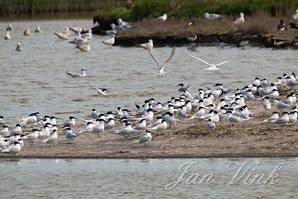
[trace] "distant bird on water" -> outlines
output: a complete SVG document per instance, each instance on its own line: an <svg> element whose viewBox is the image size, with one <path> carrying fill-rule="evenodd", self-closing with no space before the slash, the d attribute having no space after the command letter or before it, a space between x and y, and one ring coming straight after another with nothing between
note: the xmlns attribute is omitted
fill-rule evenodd
<svg viewBox="0 0 298 199"><path fill-rule="evenodd" d="M70 34L68 26L67 28L66 26L65 31L61 32L57 32L53 33L60 39L67 40L69 39L69 34Z"/></svg>
<svg viewBox="0 0 298 199"><path fill-rule="evenodd" d="M18 52L22 51L21 43L19 41L17 44L16 51L18 51Z"/></svg>
<svg viewBox="0 0 298 199"><path fill-rule="evenodd" d="M73 78L86 77L87 76L86 73L87 69L83 67L82 69L81 67L81 73L73 73L67 72L65 73Z"/></svg>
<svg viewBox="0 0 298 199"><path fill-rule="evenodd" d="M109 39L103 41L103 44L110 46L114 45L115 41L115 35L111 35L113 36Z"/></svg>
<svg viewBox="0 0 298 199"><path fill-rule="evenodd" d="M34 32L37 33L41 33L41 30L39 26L36 26L36 28Z"/></svg>
<svg viewBox="0 0 298 199"><path fill-rule="evenodd" d="M29 28L25 30L23 34L25 36L30 36L31 34L31 32Z"/></svg>
<svg viewBox="0 0 298 199"><path fill-rule="evenodd" d="M99 88L96 90L98 94L105 96L109 95L110 92L109 89L105 88Z"/></svg>

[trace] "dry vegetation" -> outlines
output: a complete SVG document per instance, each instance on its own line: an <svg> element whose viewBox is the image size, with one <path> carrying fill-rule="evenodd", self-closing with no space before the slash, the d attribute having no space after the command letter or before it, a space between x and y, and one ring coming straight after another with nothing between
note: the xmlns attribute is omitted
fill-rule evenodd
<svg viewBox="0 0 298 199"><path fill-rule="evenodd" d="M157 45L187 43L186 35L191 33L199 35L197 42L204 43L217 42L218 38L228 43L232 43L236 44L242 40L246 40L247 39L254 43L261 45L271 45L270 41L271 37L282 40L286 40L290 45L298 36L298 30L291 29L284 31L278 31L277 26L281 18L279 17L273 17L265 12L258 12L253 15L246 17L246 20L244 24L238 26L233 23L234 18L229 16L225 16L224 19L217 21L208 21L202 18L191 18L193 25L189 26L188 23L191 21L187 18L171 18L165 22L158 21L155 19L146 19L133 23L134 29L122 32L117 35L116 43L120 45L135 45L139 43L145 42L151 37ZM293 20L289 19L285 22L294 22Z"/></svg>

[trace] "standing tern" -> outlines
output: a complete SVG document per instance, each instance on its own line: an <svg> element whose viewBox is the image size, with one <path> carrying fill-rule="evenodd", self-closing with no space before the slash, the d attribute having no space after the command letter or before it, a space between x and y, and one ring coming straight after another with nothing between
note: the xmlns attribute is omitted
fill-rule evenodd
<svg viewBox="0 0 298 199"><path fill-rule="evenodd" d="M140 139L133 143L138 144L146 144L152 140L152 136L150 131L147 131L139 138Z"/></svg>
<svg viewBox="0 0 298 199"><path fill-rule="evenodd" d="M216 64L211 64L204 60L200 58L196 57L192 55L187 52L184 53L191 57L197 60L198 60L203 63L209 66L210 67L206 68L206 70L210 70L212 71L217 70L221 70L218 68L217 67L226 63L231 62L229 61L224 61L220 63Z"/></svg>
<svg viewBox="0 0 298 199"><path fill-rule="evenodd" d="M157 65L158 73L157 72L158 77L163 77L163 75L167 72L164 70L164 66L173 58L175 52L175 48L172 48L171 54L170 55L166 61L162 64L160 64L156 58L155 58L150 49L148 51L151 56L156 64Z"/></svg>

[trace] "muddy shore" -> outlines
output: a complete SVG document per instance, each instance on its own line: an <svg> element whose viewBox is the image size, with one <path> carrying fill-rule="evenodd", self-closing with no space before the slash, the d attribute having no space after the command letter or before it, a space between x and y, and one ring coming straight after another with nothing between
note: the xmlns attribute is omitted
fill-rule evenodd
<svg viewBox="0 0 298 199"><path fill-rule="evenodd" d="M128 46L136 46L149 40L147 39L153 39L155 46L165 46L169 45L174 46L182 46L191 43L186 37L190 35L196 34L198 37L195 43L202 45L218 44L220 42L233 45L239 45L240 41L248 40L252 46L256 46L280 48L290 47L295 49L298 48L298 29L295 29L288 27L287 30L281 31L277 30L277 26L281 18L268 16L263 14L259 14L250 17L246 17L246 22L242 25L237 25L233 24L234 18L228 16L221 20L215 21L208 21L202 18L187 19L183 18L171 18L165 22L162 22L155 19L144 19L144 20L132 23L133 28L129 30L119 32L116 37L115 45L130 47ZM93 29L93 33L102 35L106 29L110 29L109 24L116 21L112 19L105 19L94 17L94 21L99 22L103 26ZM285 19L286 24L292 23L298 25L297 21L290 19ZM188 25L191 20L192 25ZM273 40L277 41L274 44Z"/></svg>
<svg viewBox="0 0 298 199"><path fill-rule="evenodd" d="M205 121L196 120L190 121L180 122L175 129L170 129L153 133L153 141L146 146L133 143L136 137L134 136L126 140L124 138L109 131L104 132L99 137L94 134L87 136L81 135L74 143L70 144L66 141L63 135L59 135L58 143L54 146L50 147L40 141L32 145L26 141L22 151L16 155L0 153L0 158L98 158L181 158L234 157L298 157L298 123L283 126L261 123L264 119L270 116L271 112L262 112L257 114L254 119L238 124L234 124L223 122L218 123L215 130L207 130ZM252 111L261 110L260 102L249 102L248 105Z"/></svg>

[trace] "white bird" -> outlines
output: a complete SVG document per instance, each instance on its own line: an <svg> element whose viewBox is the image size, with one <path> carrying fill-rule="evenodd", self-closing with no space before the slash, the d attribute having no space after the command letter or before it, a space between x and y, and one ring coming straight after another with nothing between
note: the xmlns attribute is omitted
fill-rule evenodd
<svg viewBox="0 0 298 199"><path fill-rule="evenodd" d="M37 25L34 32L37 33L41 33L41 30L39 26Z"/></svg>
<svg viewBox="0 0 298 199"><path fill-rule="evenodd" d="M275 123L275 124L284 125L288 123L289 123L289 114L286 112L284 112L281 117L276 120Z"/></svg>
<svg viewBox="0 0 298 199"><path fill-rule="evenodd" d="M131 123L126 123L124 127L118 130L115 130L114 133L121 135L122 135L126 138L128 137L130 133L134 132L134 128L133 130Z"/></svg>
<svg viewBox="0 0 298 199"><path fill-rule="evenodd" d="M25 36L30 36L31 34L30 29L29 28L25 30L23 34Z"/></svg>
<svg viewBox="0 0 298 199"><path fill-rule="evenodd" d="M152 137L151 132L147 131L146 130L145 134L140 137L140 139L133 143L138 144L146 144L152 140Z"/></svg>
<svg viewBox="0 0 298 199"><path fill-rule="evenodd" d="M5 40L10 40L11 38L10 31L6 31L5 38L4 36Z"/></svg>
<svg viewBox="0 0 298 199"><path fill-rule="evenodd" d="M157 66L157 67L158 72L157 73L158 77L163 77L163 75L167 72L164 70L164 66L173 58L175 52L175 48L172 48L171 54L170 55L166 61L162 64L158 62L158 61L154 56L151 51L152 50L148 50L149 53L153 59Z"/></svg>
<svg viewBox="0 0 298 199"><path fill-rule="evenodd" d="M69 30L73 31L74 33L79 34L83 31L83 28L81 27L69 27Z"/></svg>
<svg viewBox="0 0 298 199"><path fill-rule="evenodd" d="M4 116L0 115L0 126L4 126L6 123L4 119Z"/></svg>
<svg viewBox="0 0 298 199"><path fill-rule="evenodd" d="M20 125L21 124L16 124L15 128L11 131L13 135L16 134L21 134L22 133L22 129Z"/></svg>
<svg viewBox="0 0 298 199"><path fill-rule="evenodd" d="M13 29L11 25L12 24L8 24L7 29L6 27L6 31L12 31Z"/></svg>
<svg viewBox="0 0 298 199"><path fill-rule="evenodd" d="M208 119L207 126L208 129L214 129L215 127L215 123L210 119Z"/></svg>
<svg viewBox="0 0 298 199"><path fill-rule="evenodd" d="M115 41L115 35L111 35L113 36L109 39L104 40L103 43L104 44L110 46L114 45Z"/></svg>
<svg viewBox="0 0 298 199"><path fill-rule="evenodd" d="M24 140L29 140L30 143L34 143L38 138L39 134L39 131L37 129L33 129L33 132L30 133L24 136L23 137Z"/></svg>
<svg viewBox="0 0 298 199"><path fill-rule="evenodd" d="M298 19L298 10L297 8L296 13L291 17L296 20Z"/></svg>
<svg viewBox="0 0 298 199"><path fill-rule="evenodd" d="M21 43L19 42L18 42L16 47L16 51L20 52L21 51L22 51Z"/></svg>
<svg viewBox="0 0 298 199"><path fill-rule="evenodd" d="M211 20L218 20L224 16L217 14L213 13L209 13L207 12L205 13L204 14L205 19L213 21Z"/></svg>
<svg viewBox="0 0 298 199"><path fill-rule="evenodd" d="M68 127L64 129L64 133L65 137L68 141L70 143L74 141L79 135L72 130Z"/></svg>
<svg viewBox="0 0 298 199"><path fill-rule="evenodd" d="M42 143L46 143L50 145L51 146L52 146L56 143L58 138L58 134L56 129L54 129L51 135L47 138L42 141Z"/></svg>
<svg viewBox="0 0 298 199"><path fill-rule="evenodd" d="M21 144L18 142L14 142L14 143L6 148L7 149L2 150L3 153L17 153L21 151Z"/></svg>
<svg viewBox="0 0 298 199"><path fill-rule="evenodd" d="M154 126L155 127L149 128L152 130L164 130L168 128L169 126L166 120L164 119L162 119L161 123Z"/></svg>
<svg viewBox="0 0 298 199"><path fill-rule="evenodd" d="M152 50L154 45L153 44L153 40L151 39L149 39L147 43L140 44L140 46L147 50L151 50L150 51Z"/></svg>
<svg viewBox="0 0 298 199"><path fill-rule="evenodd" d="M163 22L167 20L167 14L166 13L161 16L156 19L160 20L163 21Z"/></svg>
<svg viewBox="0 0 298 199"><path fill-rule="evenodd" d="M277 112L273 112L271 116L263 121L265 123L275 123L278 118L279 120L279 116Z"/></svg>
<svg viewBox="0 0 298 199"><path fill-rule="evenodd" d="M276 107L277 108L281 110L283 110L291 107L291 105L286 103L282 101L280 101L276 99L273 101Z"/></svg>
<svg viewBox="0 0 298 199"><path fill-rule="evenodd" d="M3 136L3 137L10 136L10 134L8 126L6 126L4 125L2 130L0 132L0 137Z"/></svg>
<svg viewBox="0 0 298 199"><path fill-rule="evenodd" d="M240 17L233 22L234 24L238 25L243 24L245 20L244 17L244 13L241 12L240 15Z"/></svg>
<svg viewBox="0 0 298 199"><path fill-rule="evenodd" d="M57 32L53 33L60 39L67 40L69 39L70 31L69 33L69 29L70 28L66 27L65 31L61 32Z"/></svg>
<svg viewBox="0 0 298 199"><path fill-rule="evenodd" d="M110 94L110 93L109 89L105 88L99 88L95 90L97 91L97 93L101 95L106 96Z"/></svg>
<svg viewBox="0 0 298 199"><path fill-rule="evenodd" d="M89 43L83 43L81 44L76 44L76 49L77 47L80 51L87 52L91 50L91 44Z"/></svg>
<svg viewBox="0 0 298 199"><path fill-rule="evenodd" d="M200 58L196 57L192 55L187 52L185 52L187 55L197 60L198 60L203 63L209 66L210 67L206 68L206 70L210 70L212 71L217 70L221 70L218 68L217 67L229 62L231 61L224 61L220 63L216 64L211 64L204 60Z"/></svg>
<svg viewBox="0 0 298 199"><path fill-rule="evenodd" d="M81 67L81 73L75 73L77 74L73 73L67 72L65 73L73 78L85 77L88 75L86 73L87 69L83 67L82 69Z"/></svg>
<svg viewBox="0 0 298 199"><path fill-rule="evenodd" d="M236 123L245 121L246 120L242 118L237 116L233 115L231 111L227 111L226 113L226 117L228 121L232 123Z"/></svg>

